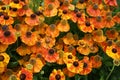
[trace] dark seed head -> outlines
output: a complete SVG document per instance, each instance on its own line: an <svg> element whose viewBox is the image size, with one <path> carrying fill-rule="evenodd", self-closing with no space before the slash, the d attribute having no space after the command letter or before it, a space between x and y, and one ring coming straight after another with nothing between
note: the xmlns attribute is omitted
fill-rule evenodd
<svg viewBox="0 0 120 80"><path fill-rule="evenodd" d="M55 77L56 80L60 80L61 78L60 74L57 74Z"/></svg>
<svg viewBox="0 0 120 80"><path fill-rule="evenodd" d="M63 10L63 14L67 14L67 10Z"/></svg>
<svg viewBox="0 0 120 80"><path fill-rule="evenodd" d="M90 22L87 21L85 24L87 25L85 26L90 26L91 25Z"/></svg>
<svg viewBox="0 0 120 80"><path fill-rule="evenodd" d="M4 15L2 14L4 13L0 12L0 16Z"/></svg>
<svg viewBox="0 0 120 80"><path fill-rule="evenodd" d="M50 49L49 52L49 54L54 54L55 50L54 52L54 49Z"/></svg>
<svg viewBox="0 0 120 80"><path fill-rule="evenodd" d="M17 8L12 8L12 9L14 12L17 11Z"/></svg>
<svg viewBox="0 0 120 80"><path fill-rule="evenodd" d="M1 7L2 10L6 10L6 7Z"/></svg>
<svg viewBox="0 0 120 80"><path fill-rule="evenodd" d="M35 14L31 14L31 18L34 19L36 18L36 15Z"/></svg>
<svg viewBox="0 0 120 80"><path fill-rule="evenodd" d="M7 25L3 25L2 28L3 31L5 31L9 29Z"/></svg>
<svg viewBox="0 0 120 80"><path fill-rule="evenodd" d="M83 68L87 68L88 64L86 63L84 63Z"/></svg>
<svg viewBox="0 0 120 80"><path fill-rule="evenodd" d="M4 18L6 20L10 19L9 18L9 16L5 15Z"/></svg>
<svg viewBox="0 0 120 80"><path fill-rule="evenodd" d="M85 1L86 0L79 0L79 1L82 5Z"/></svg>
<svg viewBox="0 0 120 80"><path fill-rule="evenodd" d="M31 37L32 33L30 32L26 32L26 35L28 38Z"/></svg>
<svg viewBox="0 0 120 80"><path fill-rule="evenodd" d="M9 37L11 34L11 32L9 31L5 31L4 34L5 37Z"/></svg>
<svg viewBox="0 0 120 80"><path fill-rule="evenodd" d="M25 80L26 79L26 75L25 74L21 74L20 76L20 80Z"/></svg>
<svg viewBox="0 0 120 80"><path fill-rule="evenodd" d="M76 15L79 19L81 17L81 13L77 13Z"/></svg>
<svg viewBox="0 0 120 80"><path fill-rule="evenodd" d="M80 66L78 65L80 64L76 61L72 63L74 64L73 65L76 67Z"/></svg>
<svg viewBox="0 0 120 80"><path fill-rule="evenodd" d="M94 4L93 7L94 10L97 10L98 9L98 5L96 4Z"/></svg>
<svg viewBox="0 0 120 80"><path fill-rule="evenodd" d="M13 0L14 3L18 4L19 2L19 0Z"/></svg>
<svg viewBox="0 0 120 80"><path fill-rule="evenodd" d="M113 42L111 41L113 40L108 40L107 43L108 46L111 46Z"/></svg>
<svg viewBox="0 0 120 80"><path fill-rule="evenodd" d="M42 15L42 12L38 11L34 13L39 16L40 15Z"/></svg>
<svg viewBox="0 0 120 80"><path fill-rule="evenodd" d="M72 55L68 55L68 59L72 59Z"/></svg>
<svg viewBox="0 0 120 80"><path fill-rule="evenodd" d="M0 61L4 61L4 56L0 55Z"/></svg>
<svg viewBox="0 0 120 80"><path fill-rule="evenodd" d="M77 8L75 8L74 11L76 13L80 10Z"/></svg>
<svg viewBox="0 0 120 80"><path fill-rule="evenodd" d="M117 53L117 49L113 48L112 51L113 53Z"/></svg>

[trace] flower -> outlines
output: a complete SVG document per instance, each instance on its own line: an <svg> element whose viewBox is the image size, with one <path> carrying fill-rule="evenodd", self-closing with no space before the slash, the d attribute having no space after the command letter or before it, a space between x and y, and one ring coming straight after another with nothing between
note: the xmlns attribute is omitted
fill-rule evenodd
<svg viewBox="0 0 120 80"><path fill-rule="evenodd" d="M7 5L10 4L11 0L2 0L3 3Z"/></svg>
<svg viewBox="0 0 120 80"><path fill-rule="evenodd" d="M76 5L77 8L80 9L85 9L88 3L88 0L79 0L79 1Z"/></svg>
<svg viewBox="0 0 120 80"><path fill-rule="evenodd" d="M24 56L27 54L31 54L31 52L30 47L24 44L21 44L21 46L19 46L16 50L19 55Z"/></svg>
<svg viewBox="0 0 120 80"><path fill-rule="evenodd" d="M96 56L92 56L91 55L90 60L92 63L92 67L95 68L100 68L102 64L102 61L100 56L98 55L94 55Z"/></svg>
<svg viewBox="0 0 120 80"><path fill-rule="evenodd" d="M83 69L83 62L81 61L75 60L71 62L66 64L67 66L67 68L70 72L75 73L80 73Z"/></svg>
<svg viewBox="0 0 120 80"><path fill-rule="evenodd" d="M57 24L58 31L59 30L61 32L68 32L70 29L70 25L69 25L67 20L63 19Z"/></svg>
<svg viewBox="0 0 120 80"><path fill-rule="evenodd" d="M5 52L8 47L8 46L9 45L5 44L0 43L0 52Z"/></svg>
<svg viewBox="0 0 120 80"><path fill-rule="evenodd" d="M79 74L81 75L85 75L89 74L92 70L92 64L90 60L89 61L89 57L85 56L84 57L82 61L83 63L83 68L82 72L81 70Z"/></svg>
<svg viewBox="0 0 120 80"><path fill-rule="evenodd" d="M73 54L74 55L76 55L76 50L74 46L70 45L65 45L64 48L64 52L69 52Z"/></svg>
<svg viewBox="0 0 120 80"><path fill-rule="evenodd" d="M114 17L113 15L113 19L115 22L120 24L120 12L118 12Z"/></svg>
<svg viewBox="0 0 120 80"><path fill-rule="evenodd" d="M33 80L33 76L32 72L26 69L27 68L23 68L18 72L17 77L21 80Z"/></svg>
<svg viewBox="0 0 120 80"><path fill-rule="evenodd" d="M12 2L10 2L9 6L13 8L13 7L18 9L22 8L22 4L23 4L21 1L17 0L12 0Z"/></svg>
<svg viewBox="0 0 120 80"><path fill-rule="evenodd" d="M117 38L118 34L118 32L114 29L110 29L112 30L107 30L106 33L108 39L116 40L115 39Z"/></svg>
<svg viewBox="0 0 120 80"><path fill-rule="evenodd" d="M53 70L49 77L49 80L65 80L65 76L63 72L59 69L58 70L54 69Z"/></svg>
<svg viewBox="0 0 120 80"><path fill-rule="evenodd" d="M17 30L12 29L12 28L11 24L10 26L4 25L3 27L2 25L2 30L0 30L0 35L1 33L0 38L0 42L3 44L12 44L16 42L17 38L16 33L15 35L16 31Z"/></svg>
<svg viewBox="0 0 120 80"><path fill-rule="evenodd" d="M113 59L116 59L114 60L119 59L120 59L120 54L119 56L120 53L117 51L119 51L117 47L114 45L110 45L112 46L107 46L106 50L106 54Z"/></svg>
<svg viewBox="0 0 120 80"><path fill-rule="evenodd" d="M48 62L52 63L55 62L59 59L59 54L52 48L48 49L46 48L42 48L42 55L44 59Z"/></svg>
<svg viewBox="0 0 120 80"><path fill-rule="evenodd" d="M105 4L112 6L117 6L117 0L104 0Z"/></svg>
<svg viewBox="0 0 120 80"><path fill-rule="evenodd" d="M75 75L76 74L71 72L66 68L64 68L63 71L63 73L69 77L74 77Z"/></svg>
<svg viewBox="0 0 120 80"><path fill-rule="evenodd" d="M26 31L28 32L24 32L22 33L20 39L21 37L22 42L29 46L31 46L35 45L38 39L37 38L37 33L36 32Z"/></svg>

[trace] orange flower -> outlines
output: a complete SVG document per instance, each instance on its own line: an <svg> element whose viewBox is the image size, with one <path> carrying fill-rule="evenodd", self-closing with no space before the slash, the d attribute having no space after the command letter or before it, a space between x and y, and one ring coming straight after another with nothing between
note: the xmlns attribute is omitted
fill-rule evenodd
<svg viewBox="0 0 120 80"><path fill-rule="evenodd" d="M28 31L26 32L21 34L21 38L22 42L28 45L28 46L32 46L35 45L38 39L37 38L37 33L35 32Z"/></svg>
<svg viewBox="0 0 120 80"><path fill-rule="evenodd" d="M66 52L70 52L74 55L76 55L76 50L74 46L70 45L65 45L64 48L65 53Z"/></svg>
<svg viewBox="0 0 120 80"><path fill-rule="evenodd" d="M77 8L80 9L85 9L88 3L88 0L79 0L79 1L76 5Z"/></svg>
<svg viewBox="0 0 120 80"><path fill-rule="evenodd" d="M14 20L13 18L7 15L3 15L3 17L2 15L0 21L1 23L0 24L3 25L9 25L13 24Z"/></svg>
<svg viewBox="0 0 120 80"><path fill-rule="evenodd" d="M63 57L64 64L65 62L66 64L69 63L73 62L76 58L72 53L68 52L64 52Z"/></svg>
<svg viewBox="0 0 120 80"><path fill-rule="evenodd" d="M8 15L12 17L17 17L17 13L18 9L16 8L10 8L9 12L8 10Z"/></svg>
<svg viewBox="0 0 120 80"><path fill-rule="evenodd" d="M99 16L100 16L101 13L100 12L99 5L95 4L91 5L89 5L87 9L88 10L86 10L89 15L94 17Z"/></svg>
<svg viewBox="0 0 120 80"><path fill-rule="evenodd" d="M113 19L115 22L120 24L120 12L118 12L113 18Z"/></svg>
<svg viewBox="0 0 120 80"><path fill-rule="evenodd" d="M102 0L91 0L92 2L98 4L102 4Z"/></svg>
<svg viewBox="0 0 120 80"><path fill-rule="evenodd" d="M17 51L19 55L24 56L27 54L31 54L31 52L30 47L24 44L20 44L22 45L18 47L16 51Z"/></svg>
<svg viewBox="0 0 120 80"><path fill-rule="evenodd" d="M42 51L42 55L46 61L51 63L55 62L59 59L59 55L55 50L51 48L52 49L43 48Z"/></svg>
<svg viewBox="0 0 120 80"><path fill-rule="evenodd" d="M51 37L52 36L43 36L45 37L41 39L41 43L43 43L41 45L46 48L51 48L55 45L56 39Z"/></svg>
<svg viewBox="0 0 120 80"><path fill-rule="evenodd" d="M70 24L69 26L68 21L63 19L63 20L60 21L57 25L58 30L62 32L68 32L70 29Z"/></svg>
<svg viewBox="0 0 120 80"><path fill-rule="evenodd" d="M5 52L8 47L8 46L9 45L5 44L0 43L0 52Z"/></svg>
<svg viewBox="0 0 120 80"><path fill-rule="evenodd" d="M94 24L93 26L92 21L85 21L85 23L80 25L78 25L78 28L82 31L86 33L88 32L91 33L94 29Z"/></svg>
<svg viewBox="0 0 120 80"><path fill-rule="evenodd" d="M106 54L113 59L116 60L120 59L120 55L119 50L116 46L117 45L110 45L112 46L107 46L106 50Z"/></svg>
<svg viewBox="0 0 120 80"><path fill-rule="evenodd" d="M59 37L59 31L56 26L55 24L51 24L48 28L47 26L46 32L45 32L47 36L51 36L53 38L57 37L58 35Z"/></svg>
<svg viewBox="0 0 120 80"><path fill-rule="evenodd" d="M104 0L105 4L112 6L117 6L117 0Z"/></svg>
<svg viewBox="0 0 120 80"><path fill-rule="evenodd" d="M2 26L2 30L0 30L0 35L1 33L0 38L0 42L4 44L11 44L16 42L17 38L16 33L15 35L16 31L14 29L10 28L7 27L9 26ZM11 24L10 27L12 27Z"/></svg>
<svg viewBox="0 0 120 80"><path fill-rule="evenodd" d="M50 75L49 78L49 80L65 80L65 76L63 72L59 69L58 70L54 69Z"/></svg>
<svg viewBox="0 0 120 80"><path fill-rule="evenodd" d="M93 24L95 28L99 29L104 28L103 16L102 18L102 16L96 16L96 18L93 18L91 19Z"/></svg>
<svg viewBox="0 0 120 80"><path fill-rule="evenodd" d="M64 46L63 47L64 43L62 39L63 38L60 38L55 44L55 48L58 50L62 50Z"/></svg>
<svg viewBox="0 0 120 80"><path fill-rule="evenodd" d="M32 72L26 69L27 68L23 68L18 72L17 76L19 79L20 80L33 80L33 76Z"/></svg>
<svg viewBox="0 0 120 80"><path fill-rule="evenodd" d="M106 16L105 15L104 21L103 19L104 25L105 27L110 28L114 26L115 24L115 23L112 16L110 15Z"/></svg>
<svg viewBox="0 0 120 80"><path fill-rule="evenodd" d="M118 32L114 29L110 29L112 30L107 30L106 33L108 39L112 39L115 40L117 38L118 34Z"/></svg>
<svg viewBox="0 0 120 80"><path fill-rule="evenodd" d="M43 14L45 15L43 16L50 17L56 16L58 11L57 8L54 7L53 4L48 4L48 5L44 10Z"/></svg>
<svg viewBox="0 0 120 80"><path fill-rule="evenodd" d="M99 49L96 43L95 43L91 46L89 46L91 54L92 53L96 53L100 50Z"/></svg>
<svg viewBox="0 0 120 80"><path fill-rule="evenodd" d="M9 11L10 10L6 7L8 6L2 5L0 7L0 12L5 12L5 13Z"/></svg>
<svg viewBox="0 0 120 80"><path fill-rule="evenodd" d="M76 23L77 22L79 24L83 24L85 21L85 13L81 12L77 9L76 9L72 12L71 13L71 20Z"/></svg>
<svg viewBox="0 0 120 80"><path fill-rule="evenodd" d="M84 57L82 61L83 63L83 68L82 72L81 70L79 74L81 75L85 75L89 74L92 70L92 64L90 60L89 61L89 57L85 56Z"/></svg>
<svg viewBox="0 0 120 80"><path fill-rule="evenodd" d="M25 20L26 23L31 26L35 26L39 24L40 22L39 18L36 14L32 13L31 15L26 17Z"/></svg>
<svg viewBox="0 0 120 80"><path fill-rule="evenodd" d="M69 32L70 33L65 34L67 35L63 37L63 42L68 45L76 43L75 42L75 41L73 37L73 34Z"/></svg>
<svg viewBox="0 0 120 80"><path fill-rule="evenodd" d="M75 73L80 73L83 69L83 62L81 61L75 60L71 62L66 64L67 66L67 68L70 72Z"/></svg>
<svg viewBox="0 0 120 80"><path fill-rule="evenodd" d="M66 68L64 68L63 71L63 73L69 77L74 77L75 75L76 74L71 72Z"/></svg>
<svg viewBox="0 0 120 80"><path fill-rule="evenodd" d="M2 0L3 3L7 5L11 3L10 2L13 0Z"/></svg>
<svg viewBox="0 0 120 80"><path fill-rule="evenodd" d="M90 60L92 63L92 67L95 68L100 68L102 64L101 57L98 55L94 55L96 56L92 56L91 55Z"/></svg>
<svg viewBox="0 0 120 80"><path fill-rule="evenodd" d="M57 64L61 65L64 64L63 58L64 52L62 49L60 50L57 51L57 52L59 55L59 59L57 60Z"/></svg>
<svg viewBox="0 0 120 80"><path fill-rule="evenodd" d="M93 34L93 40L97 42L103 42L107 39L106 38L103 34L103 32L100 28L100 30L97 30L93 31L92 36Z"/></svg>
<svg viewBox="0 0 120 80"><path fill-rule="evenodd" d="M9 5L9 6L13 8L13 7L18 9L22 8L22 6L24 3L18 0L12 0Z"/></svg>
<svg viewBox="0 0 120 80"><path fill-rule="evenodd" d="M33 73L37 73L40 72L40 71L44 65L43 65L42 61L38 58L35 58L35 56L31 56L30 61L29 59L29 63L34 67L32 69ZM28 67L29 69L29 64Z"/></svg>

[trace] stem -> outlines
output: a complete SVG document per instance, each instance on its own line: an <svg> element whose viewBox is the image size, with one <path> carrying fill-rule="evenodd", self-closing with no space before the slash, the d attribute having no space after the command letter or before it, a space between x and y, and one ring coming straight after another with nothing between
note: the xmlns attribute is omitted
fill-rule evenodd
<svg viewBox="0 0 120 80"><path fill-rule="evenodd" d="M107 80L108 80L112 73L115 67L115 65L113 65L111 70L106 79Z"/></svg>

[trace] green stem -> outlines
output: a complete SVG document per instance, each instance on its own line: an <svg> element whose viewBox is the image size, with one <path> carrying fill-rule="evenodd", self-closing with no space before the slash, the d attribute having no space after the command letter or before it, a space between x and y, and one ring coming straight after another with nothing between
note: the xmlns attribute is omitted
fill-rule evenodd
<svg viewBox="0 0 120 80"><path fill-rule="evenodd" d="M108 80L112 73L115 67L115 65L113 65L111 70L106 79L107 80Z"/></svg>

